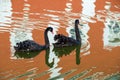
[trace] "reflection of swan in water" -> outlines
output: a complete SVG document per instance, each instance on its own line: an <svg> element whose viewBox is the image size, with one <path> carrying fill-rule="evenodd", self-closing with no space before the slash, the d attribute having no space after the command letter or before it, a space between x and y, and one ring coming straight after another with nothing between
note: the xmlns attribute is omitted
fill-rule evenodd
<svg viewBox="0 0 120 80"><path fill-rule="evenodd" d="M50 77L51 78L52 78L61 74L59 71L63 68L59 67L56 66L58 66L58 62L61 60L57 57L59 56L56 56L54 50L53 52L54 46L52 44L49 48L49 49L46 50L45 60L48 67L49 66L50 67L49 72L51 72Z"/></svg>
<svg viewBox="0 0 120 80"><path fill-rule="evenodd" d="M65 56L69 55L74 49L76 52L76 64L80 64L80 51L81 45L76 45L78 46L71 46L59 48L52 48L52 51L50 46L49 49L46 49L46 58L45 56L46 60L46 64L50 67L54 67L53 66L55 62L54 63L55 59L52 59L51 63L50 61L49 63L49 58L54 57L52 56L50 57L50 54L53 55L57 56L57 58L64 56Z"/></svg>
<svg viewBox="0 0 120 80"><path fill-rule="evenodd" d="M14 53L14 56L18 59L22 58L20 59L26 59L33 58L39 54L42 50L40 51L36 51L24 52L20 52L18 51Z"/></svg>
<svg viewBox="0 0 120 80"><path fill-rule="evenodd" d="M76 50L76 64L79 65L80 63L80 48L81 46L80 45L76 46L71 46L59 48L54 48L54 46L52 45L48 48L50 49L46 49L46 53L45 57L46 61L45 59L47 65L50 67L49 71L51 72L50 77L51 78L53 78L60 75L62 73L58 72L62 69L61 67L57 67L58 65L59 60L60 62L60 57L69 55L73 50Z"/></svg>
<svg viewBox="0 0 120 80"><path fill-rule="evenodd" d="M54 48L54 50L53 50L58 57L66 56L69 55L74 49L76 52L76 63L77 65L80 64L80 51L81 45L76 45L78 46L70 46L72 47L68 46L70 47L58 48Z"/></svg>

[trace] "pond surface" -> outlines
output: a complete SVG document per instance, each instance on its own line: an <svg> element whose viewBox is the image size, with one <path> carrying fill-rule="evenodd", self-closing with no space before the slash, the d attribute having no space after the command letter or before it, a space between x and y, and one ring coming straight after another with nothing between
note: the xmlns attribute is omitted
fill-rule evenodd
<svg viewBox="0 0 120 80"><path fill-rule="evenodd" d="M0 80L120 80L120 24L120 0L18 0L0 0L0 57ZM81 48L78 46L69 47L61 48L55 48L51 45L49 49L41 51L31 52L28 53L24 52L15 52L14 47L17 42L23 41L28 39L33 40L41 45L45 45L44 38L44 30L50 26L54 28L54 34L60 33L70 37L75 38L74 27L74 21L79 18L80 23L79 28L80 34L82 38L82 43ZM49 33L50 40L52 36Z"/></svg>

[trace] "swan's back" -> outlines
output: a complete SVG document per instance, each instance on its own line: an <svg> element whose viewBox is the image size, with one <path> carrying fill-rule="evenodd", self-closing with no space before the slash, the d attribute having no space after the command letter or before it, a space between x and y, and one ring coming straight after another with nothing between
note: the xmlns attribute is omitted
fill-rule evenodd
<svg viewBox="0 0 120 80"><path fill-rule="evenodd" d="M39 44L31 40L25 40L25 41L17 43L15 47L14 45L15 50L18 51L35 51L45 49L46 47Z"/></svg>
<svg viewBox="0 0 120 80"><path fill-rule="evenodd" d="M55 47L59 47L70 46L81 45L81 37L79 31L78 24L79 26L79 20L77 19L76 18L74 27L75 29L75 33L76 39L74 39L70 37L65 36L61 34L55 35L54 39L58 41L54 44Z"/></svg>
<svg viewBox="0 0 120 80"><path fill-rule="evenodd" d="M52 45L56 46L54 47L62 47L71 46L78 45L80 43L74 39L70 37L65 36L61 34L57 34L59 35L55 35L54 39L58 41Z"/></svg>
<svg viewBox="0 0 120 80"><path fill-rule="evenodd" d="M49 47L49 43L47 35L48 31L52 32L53 30L53 28L49 27L48 26L44 32L45 45L44 46L39 44L34 41L30 40L26 40L22 42L17 43L15 47L14 45L14 49L17 51L39 51L45 49L47 49Z"/></svg>

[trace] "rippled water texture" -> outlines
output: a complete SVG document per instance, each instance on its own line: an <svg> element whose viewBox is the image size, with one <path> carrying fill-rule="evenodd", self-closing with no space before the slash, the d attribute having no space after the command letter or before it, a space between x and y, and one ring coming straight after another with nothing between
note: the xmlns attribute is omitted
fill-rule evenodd
<svg viewBox="0 0 120 80"><path fill-rule="evenodd" d="M0 0L0 60L0 80L120 80L120 0ZM47 27L51 26L54 30L54 34L60 33L73 38L77 38L75 36L74 23L75 19L79 19L80 23L79 27L79 31L82 38L82 43L81 48L77 46L61 48L57 49L51 44L50 48L46 50L26 53L27 52L15 52L14 47L17 42L23 41L28 39L33 40L40 44L45 45L44 38L44 31ZM54 41L51 34L49 32L49 40L53 43Z"/></svg>

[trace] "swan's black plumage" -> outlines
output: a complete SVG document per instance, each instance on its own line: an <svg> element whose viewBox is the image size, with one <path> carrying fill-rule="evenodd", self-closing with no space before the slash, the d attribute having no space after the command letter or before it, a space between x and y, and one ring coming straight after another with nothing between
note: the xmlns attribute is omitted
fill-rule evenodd
<svg viewBox="0 0 120 80"><path fill-rule="evenodd" d="M48 31L52 32L53 30L53 28L52 27L48 27L45 31L44 33L45 45L41 45L37 43L34 41L30 40L26 40L22 42L17 43L15 47L14 45L15 50L18 51L34 51L41 50L49 48L49 44L50 46L47 34ZM70 37L65 36L61 34L55 35L54 39L58 41L57 42L53 44L55 48L56 47L64 47L68 46L81 45L81 38L78 27L79 21L80 20L75 20L75 31L76 39L74 39Z"/></svg>
<svg viewBox="0 0 120 80"><path fill-rule="evenodd" d="M16 44L18 45L14 47L16 51L34 51L41 50L46 48L46 46L44 44L43 46L31 40L26 40L24 41Z"/></svg>
<svg viewBox="0 0 120 80"><path fill-rule="evenodd" d="M52 32L53 30L53 28L49 27L45 30L44 35L45 41L45 45L41 45L32 40L26 40L15 44L17 45L13 47L16 49L14 50L19 51L36 51L45 49L49 47L49 40L48 42L47 32L50 31Z"/></svg>
<svg viewBox="0 0 120 80"><path fill-rule="evenodd" d="M55 35L54 40L57 40L57 42L53 44L55 47L63 47L68 46L81 45L81 37L79 31L78 24L79 26L79 20L75 20L75 26L74 24L75 29L75 33L76 39L74 39L70 37L65 36L61 34L59 34Z"/></svg>

